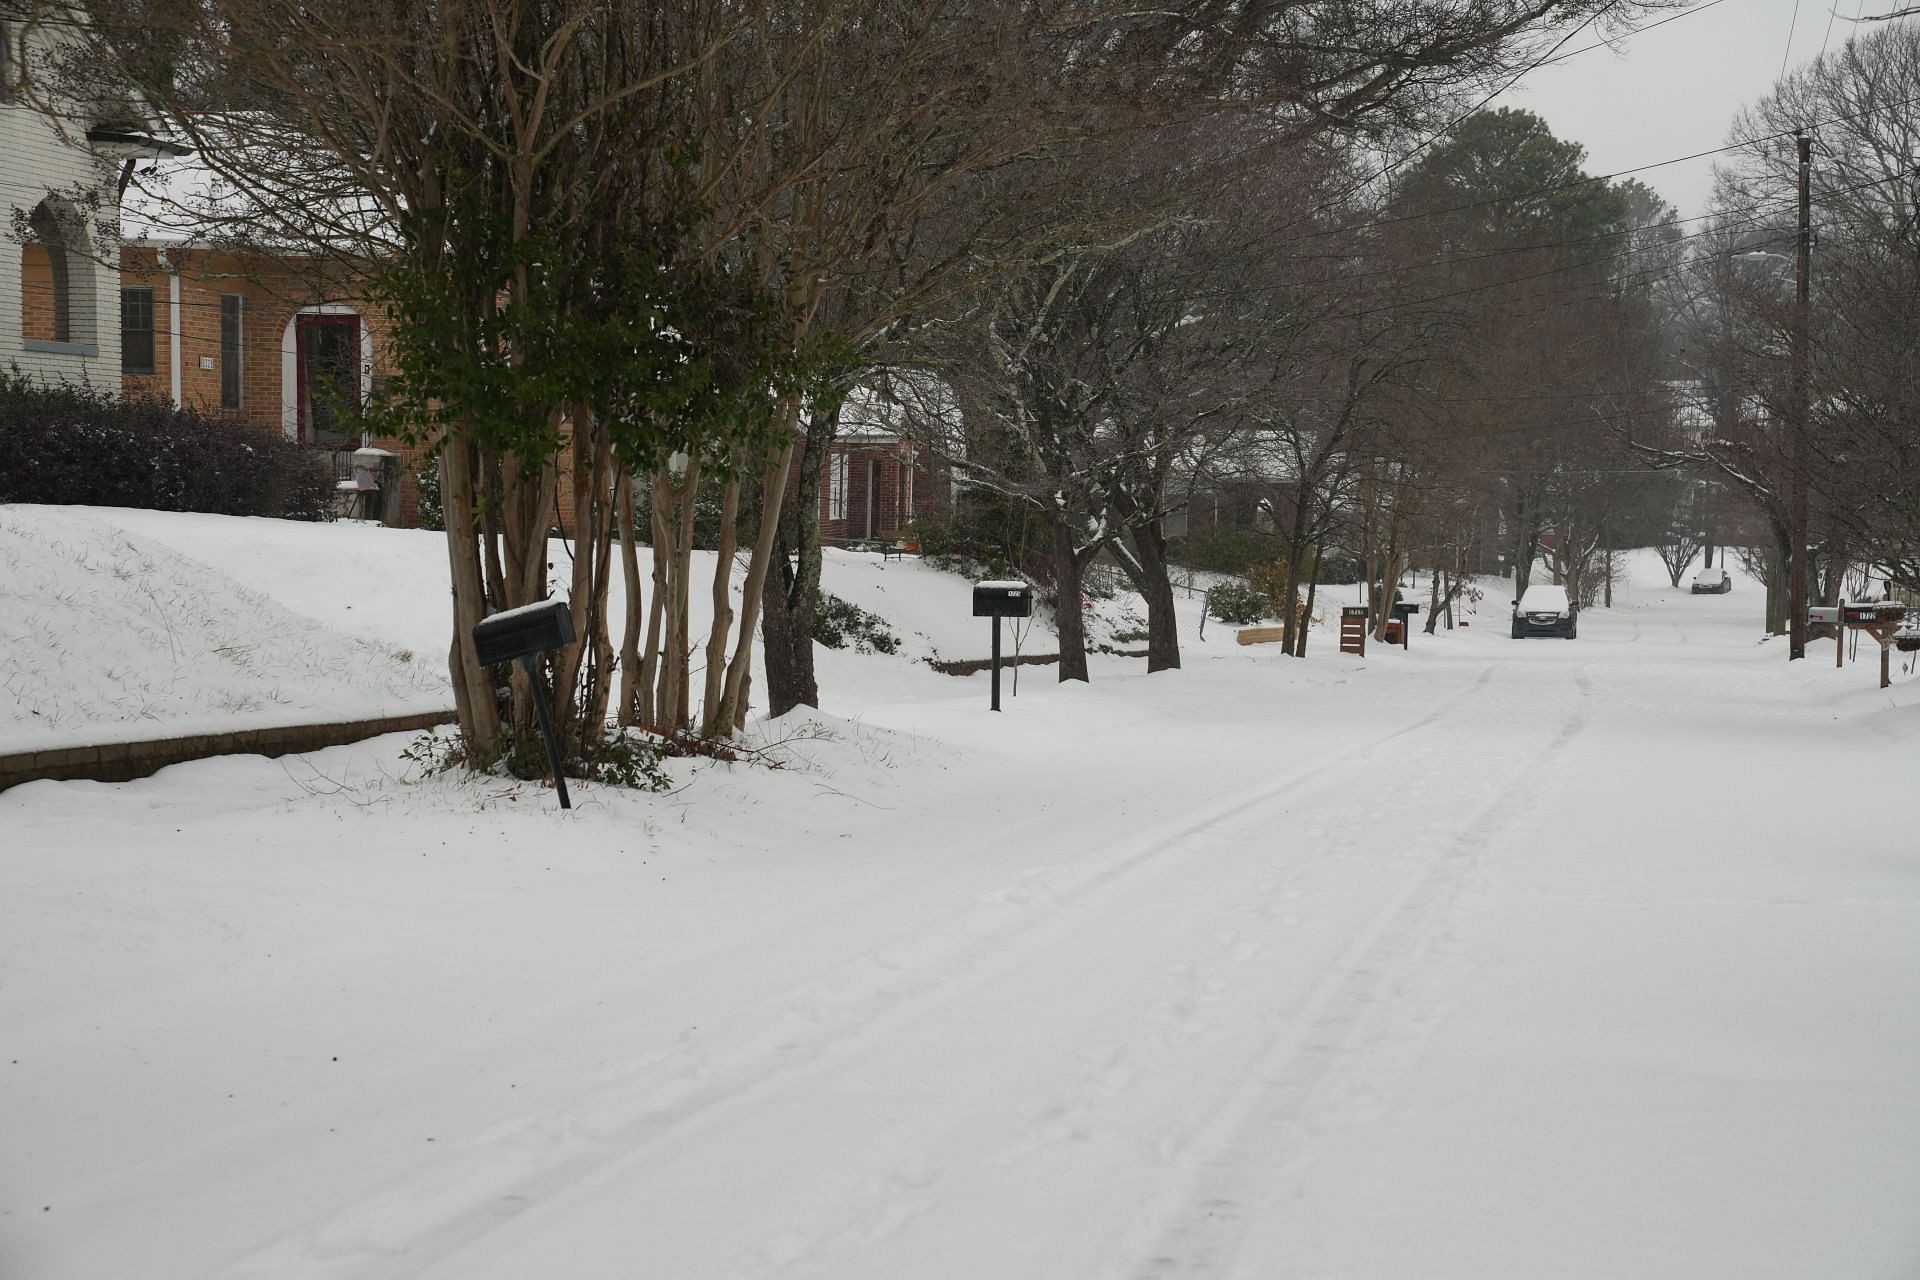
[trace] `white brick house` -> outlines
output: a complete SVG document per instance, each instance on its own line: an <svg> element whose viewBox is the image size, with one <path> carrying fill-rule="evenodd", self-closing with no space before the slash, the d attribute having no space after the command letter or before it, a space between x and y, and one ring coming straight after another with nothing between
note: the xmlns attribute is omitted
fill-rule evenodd
<svg viewBox="0 0 1920 1280"><path fill-rule="evenodd" d="M130 158L178 150L154 142L137 126L99 120L76 108L55 116L25 86L69 28L57 21L26 21L11 12L19 7L0 4L0 371L11 366L45 381L81 382L116 392L121 385L118 177Z"/></svg>

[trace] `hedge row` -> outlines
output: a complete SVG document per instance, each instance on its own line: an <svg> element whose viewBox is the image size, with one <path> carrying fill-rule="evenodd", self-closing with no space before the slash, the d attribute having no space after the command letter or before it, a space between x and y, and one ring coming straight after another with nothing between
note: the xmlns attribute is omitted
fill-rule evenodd
<svg viewBox="0 0 1920 1280"><path fill-rule="evenodd" d="M330 517L335 479L325 457L253 426L209 418L156 401L125 401L88 387L36 384L16 371L0 373L0 502L109 506L313 520Z"/></svg>

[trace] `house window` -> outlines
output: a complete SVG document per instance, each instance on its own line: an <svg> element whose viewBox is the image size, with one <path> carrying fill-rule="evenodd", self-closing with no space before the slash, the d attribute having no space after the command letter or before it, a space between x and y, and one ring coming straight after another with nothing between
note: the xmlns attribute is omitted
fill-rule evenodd
<svg viewBox="0 0 1920 1280"><path fill-rule="evenodd" d="M71 273L65 241L57 218L49 204L42 202L29 218L30 239L23 246L22 271L23 336L30 339L63 343L71 341Z"/></svg>
<svg viewBox="0 0 1920 1280"><path fill-rule="evenodd" d="M223 409L239 410L242 406L243 364L243 295L228 295L220 297L220 371L221 405Z"/></svg>
<svg viewBox="0 0 1920 1280"><path fill-rule="evenodd" d="M121 291L121 362L123 375L151 376L155 370L154 290L149 287L123 287Z"/></svg>
<svg viewBox="0 0 1920 1280"><path fill-rule="evenodd" d="M848 456L844 454L836 454L830 458L828 520L845 520L847 511Z"/></svg>
<svg viewBox="0 0 1920 1280"><path fill-rule="evenodd" d="M27 221L28 236L21 248L21 336L28 343L54 344L72 354L93 355L95 313L92 270L87 257L84 219L69 205L52 195L35 207Z"/></svg>

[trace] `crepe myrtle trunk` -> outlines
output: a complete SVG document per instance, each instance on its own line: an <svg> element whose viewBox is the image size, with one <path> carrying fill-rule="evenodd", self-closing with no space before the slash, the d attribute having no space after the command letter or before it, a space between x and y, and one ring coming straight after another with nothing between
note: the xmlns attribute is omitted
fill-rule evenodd
<svg viewBox="0 0 1920 1280"><path fill-rule="evenodd" d="M762 633L769 716L777 717L798 706L820 706L813 639L813 623L819 599L823 554L819 518L820 483L828 451L837 433L838 410L815 414L809 421L805 440L794 464L799 470L797 486L781 517L774 543L770 579L762 598Z"/></svg>
<svg viewBox="0 0 1920 1280"><path fill-rule="evenodd" d="M1058 678L1062 682L1073 680L1089 682L1084 615L1081 607L1083 562L1074 545L1073 530L1064 520L1051 521L1051 554L1054 576L1056 624L1059 646Z"/></svg>

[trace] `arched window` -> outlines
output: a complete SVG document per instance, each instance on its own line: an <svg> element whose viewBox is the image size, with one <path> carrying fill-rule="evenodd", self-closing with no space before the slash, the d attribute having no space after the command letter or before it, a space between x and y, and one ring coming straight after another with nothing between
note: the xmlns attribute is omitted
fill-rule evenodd
<svg viewBox="0 0 1920 1280"><path fill-rule="evenodd" d="M29 238L21 250L21 336L29 342L79 347L95 343L92 263L87 259L84 221L66 202L50 195L36 206L28 220Z"/></svg>

